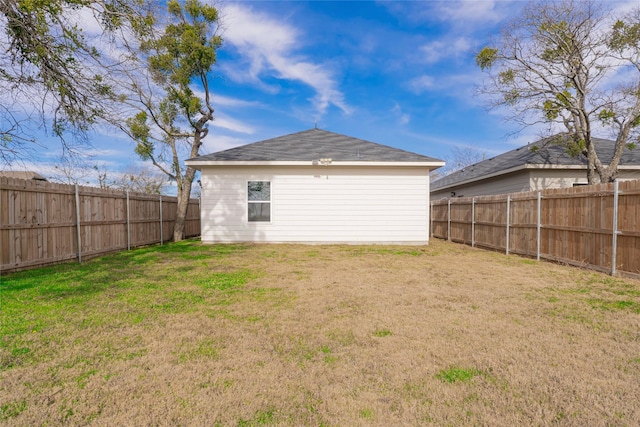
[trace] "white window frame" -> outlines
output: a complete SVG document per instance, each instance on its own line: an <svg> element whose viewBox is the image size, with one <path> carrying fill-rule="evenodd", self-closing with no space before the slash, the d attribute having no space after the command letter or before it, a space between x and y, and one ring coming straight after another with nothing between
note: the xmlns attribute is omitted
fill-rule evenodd
<svg viewBox="0 0 640 427"><path fill-rule="evenodd" d="M246 209L247 216L246 217L246 221L250 224L269 224L273 222L273 211L272 207L273 199L273 184L272 180L268 179L253 179L247 180L245 186L246 192L245 199L247 204ZM269 183L269 194L270 196L268 201L249 201L249 184L253 182L265 182ZM269 204L269 221L256 220L252 221L249 217L249 208L250 204Z"/></svg>

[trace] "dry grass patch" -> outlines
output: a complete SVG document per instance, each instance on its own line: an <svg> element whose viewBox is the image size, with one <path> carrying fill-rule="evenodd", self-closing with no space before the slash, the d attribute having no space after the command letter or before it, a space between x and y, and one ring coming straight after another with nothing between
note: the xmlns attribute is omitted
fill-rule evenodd
<svg viewBox="0 0 640 427"><path fill-rule="evenodd" d="M15 425L213 425L236 426L291 425L635 425L640 424L640 283L581 270L506 256L439 241L427 247L262 245L205 245L191 241L116 254L80 265L64 265L1 277L2 314L0 360L0 422Z"/></svg>

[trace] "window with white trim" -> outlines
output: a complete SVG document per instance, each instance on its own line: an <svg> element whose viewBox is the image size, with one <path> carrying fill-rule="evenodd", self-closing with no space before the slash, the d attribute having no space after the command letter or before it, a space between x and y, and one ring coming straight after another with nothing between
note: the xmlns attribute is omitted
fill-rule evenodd
<svg viewBox="0 0 640 427"><path fill-rule="evenodd" d="M271 222L271 181L248 181L248 190L247 194L248 210L248 222Z"/></svg>

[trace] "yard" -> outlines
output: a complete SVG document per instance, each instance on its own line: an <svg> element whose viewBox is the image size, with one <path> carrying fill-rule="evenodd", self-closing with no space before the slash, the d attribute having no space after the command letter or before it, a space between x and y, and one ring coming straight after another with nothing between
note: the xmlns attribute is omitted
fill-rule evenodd
<svg viewBox="0 0 640 427"><path fill-rule="evenodd" d="M380 246L211 245L188 241L115 254L80 265L70 264L1 276L0 422L12 425L199 425L248 426L277 425L341 426L366 425L621 425L640 424L640 283L579 269L489 252L436 240L426 247Z"/></svg>

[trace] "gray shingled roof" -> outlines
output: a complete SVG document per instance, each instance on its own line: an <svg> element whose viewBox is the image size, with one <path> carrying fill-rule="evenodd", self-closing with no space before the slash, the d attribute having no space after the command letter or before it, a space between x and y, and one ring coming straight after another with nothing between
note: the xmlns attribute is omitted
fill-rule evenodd
<svg viewBox="0 0 640 427"><path fill-rule="evenodd" d="M481 180L485 177L528 165L533 165L541 167L548 165L586 166L586 160L585 156L573 157L568 154L564 146L550 142L553 137L540 140L534 143L499 155L484 161L471 165L435 181L431 185L431 191L447 188L465 182ZM598 155L603 162L609 163L613 155L615 142L607 139L593 138ZM620 165L640 165L640 148L629 150L625 148ZM533 146L537 148L532 150Z"/></svg>
<svg viewBox="0 0 640 427"><path fill-rule="evenodd" d="M328 158L334 161L382 162L442 162L441 160L391 147L315 128L304 131L270 139L202 156L188 160L197 161L311 161Z"/></svg>

